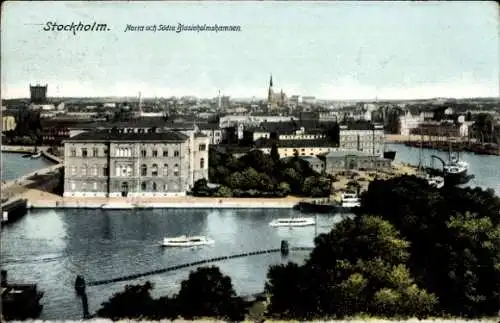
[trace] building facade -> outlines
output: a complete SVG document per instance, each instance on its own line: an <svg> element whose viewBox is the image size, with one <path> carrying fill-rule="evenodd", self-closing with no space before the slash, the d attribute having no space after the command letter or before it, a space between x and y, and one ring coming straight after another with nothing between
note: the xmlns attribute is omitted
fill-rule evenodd
<svg viewBox="0 0 500 323"><path fill-rule="evenodd" d="M328 174L334 174L339 171L346 170L371 170L382 169L391 167L391 160L372 155L368 153L357 151L348 152L342 151L330 152L325 155L325 172Z"/></svg>
<svg viewBox="0 0 500 323"><path fill-rule="evenodd" d="M374 156L383 156L384 148L384 130L382 125L378 125L371 123L352 123L354 124L340 125L339 138L339 146L341 150L348 151L357 151L369 153Z"/></svg>
<svg viewBox="0 0 500 323"><path fill-rule="evenodd" d="M122 129L95 131L82 133L65 141L64 146L65 165L64 186L64 196L95 197L127 197L184 196L197 179L208 178L208 149L209 141L208 137L198 134L186 135L179 132L164 131L136 132L126 132Z"/></svg>

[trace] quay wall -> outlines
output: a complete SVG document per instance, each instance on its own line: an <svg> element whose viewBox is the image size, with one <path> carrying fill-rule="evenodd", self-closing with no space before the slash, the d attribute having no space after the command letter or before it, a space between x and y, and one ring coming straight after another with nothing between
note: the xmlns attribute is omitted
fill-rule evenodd
<svg viewBox="0 0 500 323"><path fill-rule="evenodd" d="M23 153L32 153L36 150L34 146L30 146L10 145L3 145L2 143L1 148L1 152ZM42 150L46 150L50 147L46 146L41 146L37 148Z"/></svg>
<svg viewBox="0 0 500 323"><path fill-rule="evenodd" d="M465 137L451 137L443 136L415 135L411 135L405 136L407 135L391 134L385 134L384 139L386 143L400 143L411 142L430 141L435 141L435 142L439 141L446 142L449 140L452 142L462 143L469 142L469 139ZM471 138L470 142L475 142L477 141Z"/></svg>
<svg viewBox="0 0 500 323"><path fill-rule="evenodd" d="M164 209L245 209L291 209L301 200L297 198L198 198L189 196L168 198L169 197L124 199L116 198L73 198L61 197L53 198L47 197L28 198L28 206L31 208L75 208L96 209L106 205L108 209L151 209L155 208Z"/></svg>

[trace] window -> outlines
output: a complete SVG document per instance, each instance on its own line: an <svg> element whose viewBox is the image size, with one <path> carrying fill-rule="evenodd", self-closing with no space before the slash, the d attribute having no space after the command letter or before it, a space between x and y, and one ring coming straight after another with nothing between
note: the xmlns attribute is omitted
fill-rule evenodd
<svg viewBox="0 0 500 323"><path fill-rule="evenodd" d="M174 153L174 157L179 157L180 154L178 150L175 150Z"/></svg>
<svg viewBox="0 0 500 323"><path fill-rule="evenodd" d="M157 185L154 181L152 185L152 189L155 193L157 190Z"/></svg>
<svg viewBox="0 0 500 323"><path fill-rule="evenodd" d="M93 182L93 189L94 191L97 190L98 186L98 183L97 182Z"/></svg>
<svg viewBox="0 0 500 323"><path fill-rule="evenodd" d="M70 188L73 192L74 190L75 192L76 186L75 182L71 181L73 182L70 182Z"/></svg>
<svg viewBox="0 0 500 323"><path fill-rule="evenodd" d="M205 162L204 158L201 158L200 161L200 168L203 169L204 169L205 163Z"/></svg>
<svg viewBox="0 0 500 323"><path fill-rule="evenodd" d="M88 153L87 148L83 148L81 149L82 157L87 157L88 155Z"/></svg>
<svg viewBox="0 0 500 323"><path fill-rule="evenodd" d="M163 152L163 157L168 157L168 151L166 148Z"/></svg>
<svg viewBox="0 0 500 323"><path fill-rule="evenodd" d="M142 166L141 164L141 176L147 176L147 167L144 163Z"/></svg>
<svg viewBox="0 0 500 323"><path fill-rule="evenodd" d="M205 151L206 149L206 144L200 144L198 150L201 151Z"/></svg>
<svg viewBox="0 0 500 323"><path fill-rule="evenodd" d="M163 176L168 176L168 164L164 164L163 167Z"/></svg>
<svg viewBox="0 0 500 323"><path fill-rule="evenodd" d="M87 165L86 167L85 165L81 167L81 175L83 176L87 176Z"/></svg>
<svg viewBox="0 0 500 323"><path fill-rule="evenodd" d="M76 149L75 148L71 148L70 152L70 156L72 157L76 157Z"/></svg>
<svg viewBox="0 0 500 323"><path fill-rule="evenodd" d="M152 167L152 176L154 177L158 176L158 166L157 164L153 164Z"/></svg>
<svg viewBox="0 0 500 323"><path fill-rule="evenodd" d="M76 167L75 165L71 167L71 171L72 175L76 175L77 173L77 165Z"/></svg>
<svg viewBox="0 0 500 323"><path fill-rule="evenodd" d="M168 191L168 184L164 184L164 191Z"/></svg>
<svg viewBox="0 0 500 323"><path fill-rule="evenodd" d="M97 166L95 164L92 168L91 175L93 176L97 176L98 174L97 170Z"/></svg>
<svg viewBox="0 0 500 323"><path fill-rule="evenodd" d="M179 168L178 164L175 164L174 169L174 176L179 176Z"/></svg>
<svg viewBox="0 0 500 323"><path fill-rule="evenodd" d="M158 157L158 151L157 150L153 150L152 153L152 157Z"/></svg>
<svg viewBox="0 0 500 323"><path fill-rule="evenodd" d="M92 156L97 157L98 155L98 149L97 148L93 148L92 151Z"/></svg>
<svg viewBox="0 0 500 323"><path fill-rule="evenodd" d="M109 175L109 171L108 167L105 167L101 170L103 170L103 176L104 176L108 177Z"/></svg>
<svg viewBox="0 0 500 323"><path fill-rule="evenodd" d="M105 148L103 150L103 155L106 156L108 155L108 150L109 149Z"/></svg>
<svg viewBox="0 0 500 323"><path fill-rule="evenodd" d="M146 182L141 182L141 191L146 191L147 190L147 186Z"/></svg>
<svg viewBox="0 0 500 323"><path fill-rule="evenodd" d="M147 155L146 150L144 149L141 150L141 155L142 157L146 157Z"/></svg>

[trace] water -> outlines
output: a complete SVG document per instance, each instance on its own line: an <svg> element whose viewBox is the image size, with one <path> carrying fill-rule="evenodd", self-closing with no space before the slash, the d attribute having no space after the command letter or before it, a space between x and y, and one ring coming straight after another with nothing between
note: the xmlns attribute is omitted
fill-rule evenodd
<svg viewBox="0 0 500 323"><path fill-rule="evenodd" d="M47 167L54 164L48 160L44 158L33 159L29 158L22 158L23 153L11 153L1 152L1 177L2 181L6 181L13 180L24 175L39 169Z"/></svg>
<svg viewBox="0 0 500 323"><path fill-rule="evenodd" d="M88 281L111 278L158 269L203 259L252 251L279 248L281 240L288 240L291 246L313 246L314 226L299 228L274 228L269 226L270 221L278 217L298 216L298 212L291 210L141 210L124 211L80 209L76 210L36 210L3 231L1 255L3 266L8 272L10 281L38 282L40 288L45 291L41 319L80 319L82 311L79 299L74 294L73 286L76 275L82 273ZM280 253L242 258L216 263L224 273L231 276L237 294L244 295L263 291L269 265L285 262ZM149 280L155 283L154 296L171 295L179 291L181 281L188 277L191 268L142 278L135 281L88 287L89 308L91 313L95 312L104 301L127 284ZM183 234L201 234L215 239L215 245L197 248L161 248L158 243L166 236L176 236ZM317 215L318 233L329 231L341 217L329 215ZM291 251L288 259L302 264L308 255L308 251Z"/></svg>
<svg viewBox="0 0 500 323"><path fill-rule="evenodd" d="M462 152L460 155L460 159L468 162L470 167L469 174L475 175L475 178L465 185L466 186L488 188L494 189L497 195L500 195L500 156L479 155L472 153ZM408 147L402 144L387 144L386 146L387 150L393 150L397 151L396 157L395 161L407 163L414 165L418 165L419 161L419 148L413 147ZM440 151L429 149L423 149L422 157L422 161L424 165L430 166L432 162L431 159L431 155L435 155L440 157L447 161L448 159L448 152ZM439 161L435 160L435 167L441 167Z"/></svg>
<svg viewBox="0 0 500 323"><path fill-rule="evenodd" d="M297 211L289 210L132 210L123 211L79 209L81 210L35 210L16 223L2 230L0 259L3 267L8 270L9 280L23 282L36 282L45 293L42 302L44 306L40 319L80 319L82 314L81 303L74 293L73 286L76 275L83 274L87 281L99 280L148 271L208 258L264 249L279 248L281 240L288 240L291 246L313 246L314 227L294 228L273 228L268 225L272 219L297 215ZM282 260L280 253L242 258L212 264L219 266L223 272L231 277L236 291L240 296L263 291L268 266L289 260L302 263L308 255L307 251L292 251L287 260ZM122 290L126 284L142 282L149 280L155 283L154 296L171 295L179 290L181 281L188 277L191 268L142 278L134 281L88 287L89 308L92 314L114 293ZM468 185L494 188L500 196L500 156L485 156L463 153L460 157L470 163L470 171L477 177ZM158 246L164 236L174 236L182 234L201 234L215 239L216 245L194 249L164 249ZM20 154L3 154L2 176L11 179L48 164L42 160L23 159ZM389 149L397 150L396 161L418 165L419 149L396 145L387 145ZM318 215L318 233L329 231L340 218L332 215ZM431 154L446 157L446 153L424 149L424 161L429 164Z"/></svg>

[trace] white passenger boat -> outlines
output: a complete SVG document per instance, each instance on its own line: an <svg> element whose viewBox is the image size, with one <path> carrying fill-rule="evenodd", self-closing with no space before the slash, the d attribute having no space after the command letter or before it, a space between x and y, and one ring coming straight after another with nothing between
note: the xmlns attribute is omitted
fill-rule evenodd
<svg viewBox="0 0 500 323"><path fill-rule="evenodd" d="M42 156L41 152L38 152L33 154L29 157L32 159L37 159L41 157Z"/></svg>
<svg viewBox="0 0 500 323"><path fill-rule="evenodd" d="M315 219L313 217L309 218L301 217L303 218L286 218L276 219L270 222L269 226L278 227L283 226L287 227L298 226L306 226L315 225L316 223Z"/></svg>
<svg viewBox="0 0 500 323"><path fill-rule="evenodd" d="M162 246L167 247L193 247L198 246L209 245L214 244L214 240L208 238L203 236L192 236L190 237L183 235L184 236L165 238L163 239Z"/></svg>
<svg viewBox="0 0 500 323"><path fill-rule="evenodd" d="M109 204L105 204L101 205L101 209L132 209L136 208L136 206L135 204L125 203L107 203Z"/></svg>
<svg viewBox="0 0 500 323"><path fill-rule="evenodd" d="M359 207L361 206L359 197L354 193L345 193L341 195L341 207L344 208L348 208Z"/></svg>

